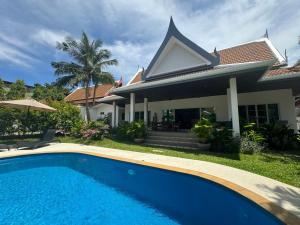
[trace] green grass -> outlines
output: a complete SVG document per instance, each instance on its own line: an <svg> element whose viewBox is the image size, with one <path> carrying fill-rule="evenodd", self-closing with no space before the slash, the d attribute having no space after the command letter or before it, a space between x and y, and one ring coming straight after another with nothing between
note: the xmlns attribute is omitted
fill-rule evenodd
<svg viewBox="0 0 300 225"><path fill-rule="evenodd" d="M150 147L134 144L133 143L119 140L114 140L106 138L101 141L82 141L84 140L68 137L61 137L58 141L66 143L78 143L97 146L120 149L125 150L157 154L199 160L207 161L225 165L241 169L264 176L289 184L300 188L300 153L298 152L281 153L275 152L269 152L250 155L238 153L220 153L205 151L191 151L179 149L163 148Z"/></svg>

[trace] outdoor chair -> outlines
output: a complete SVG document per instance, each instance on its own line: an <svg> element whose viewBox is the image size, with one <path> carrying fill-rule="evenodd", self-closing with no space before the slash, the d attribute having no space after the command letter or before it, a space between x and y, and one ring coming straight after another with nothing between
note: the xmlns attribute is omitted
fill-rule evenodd
<svg viewBox="0 0 300 225"><path fill-rule="evenodd" d="M55 136L56 130L54 129L48 129L44 134L42 138L40 140L31 142L17 142L17 149L33 149L44 146L48 144L53 141Z"/></svg>

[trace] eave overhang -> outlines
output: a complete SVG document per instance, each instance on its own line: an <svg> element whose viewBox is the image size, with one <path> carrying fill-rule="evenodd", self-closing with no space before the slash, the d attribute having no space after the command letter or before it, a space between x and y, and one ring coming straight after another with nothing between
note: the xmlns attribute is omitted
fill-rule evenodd
<svg viewBox="0 0 300 225"><path fill-rule="evenodd" d="M274 60L270 60L266 61L252 62L227 65L222 65L214 67L214 69L186 74L174 77L158 80L146 82L142 82L137 84L135 84L128 86L121 87L117 89L113 89L110 93L117 95L127 94L131 92L134 92L142 90L173 85L192 82L197 81L213 79L215 78L234 77L242 76L243 73L264 68L266 71L274 62ZM258 79L261 77L257 77L257 81Z"/></svg>

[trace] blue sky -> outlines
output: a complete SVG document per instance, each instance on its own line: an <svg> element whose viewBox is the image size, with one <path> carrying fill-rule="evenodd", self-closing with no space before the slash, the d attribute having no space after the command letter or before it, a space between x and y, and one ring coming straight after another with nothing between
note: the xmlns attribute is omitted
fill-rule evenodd
<svg viewBox="0 0 300 225"><path fill-rule="evenodd" d="M83 30L93 38L100 38L104 43L104 47L112 51L113 56L119 60L119 66L110 69L118 80L122 75L127 82L140 66L146 67L161 43L167 30L169 19L172 14L176 25L183 34L208 51L213 51L214 47L220 49L260 38L267 28L269 32L269 38L282 54L286 48L289 59L289 64L293 64L300 55L300 48L297 43L300 32L300 0L283 0L279 1L273 0L250 1L244 0L219 1L201 0L197 1L163 0L152 1L130 0L112 0L108 1L96 0L16 0L12 1L0 0L0 77L5 80L12 81L23 79L27 84L53 82L56 78L50 65L51 61L63 60L67 57L55 49L56 41L62 41L68 35L78 38Z"/></svg>

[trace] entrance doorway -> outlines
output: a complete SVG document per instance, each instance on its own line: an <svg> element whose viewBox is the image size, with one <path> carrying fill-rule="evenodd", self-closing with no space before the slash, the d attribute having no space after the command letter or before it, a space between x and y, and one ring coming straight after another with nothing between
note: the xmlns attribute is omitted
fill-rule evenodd
<svg viewBox="0 0 300 225"><path fill-rule="evenodd" d="M196 122L200 119L200 109L198 108L190 108L188 109L175 109L175 123L178 124L180 130L181 129L191 129Z"/></svg>

